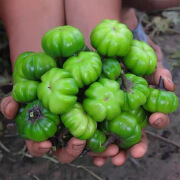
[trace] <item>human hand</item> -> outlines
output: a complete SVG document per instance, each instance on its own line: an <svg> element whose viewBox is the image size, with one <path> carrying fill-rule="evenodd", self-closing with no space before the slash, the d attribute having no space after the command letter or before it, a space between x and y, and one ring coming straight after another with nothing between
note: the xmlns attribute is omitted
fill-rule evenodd
<svg viewBox="0 0 180 180"><path fill-rule="evenodd" d="M95 165L99 166L99 167L104 165L108 157L110 157L110 159L113 165L120 166L124 164L127 158L127 151L129 150L125 150L119 149L118 145L112 144L103 152L101 153L95 153L89 152L88 155L93 156L93 160ZM139 143L130 148L129 151L132 157L135 158L140 158L144 156L147 150L148 144L148 140L145 132L142 129L142 137Z"/></svg>
<svg viewBox="0 0 180 180"><path fill-rule="evenodd" d="M172 81L172 77L170 71L166 69L157 67L156 71L151 75L147 76L146 78L149 84L152 85L158 86L159 80L161 76L164 81L164 86L167 90L172 91L173 91L175 90L175 86L173 82ZM149 124L153 127L158 129L162 129L168 126L169 122L169 118L167 114L165 114L157 112L152 114L149 119Z"/></svg>
<svg viewBox="0 0 180 180"><path fill-rule="evenodd" d="M157 57L157 67L154 73L151 75L145 77L148 82L149 85L153 85L158 86L159 81L160 77L161 76L164 81L164 86L167 90L171 91L175 91L175 86L173 82L172 81L172 76L169 70L164 68L163 65L162 58L163 60L163 54L160 47L157 45L148 37L148 43L154 50ZM150 125L155 128L160 129L162 129L168 126L169 122L169 118L167 114L159 113L154 113L150 116L149 121Z"/></svg>
<svg viewBox="0 0 180 180"><path fill-rule="evenodd" d="M109 146L105 152L101 153L89 153L89 155L93 156L93 160L94 162L97 166L101 166L105 163L106 159L106 157L111 157L111 162L115 165L119 166L123 164L124 163L126 159L127 153L126 151L121 150L120 151L118 146L113 144ZM57 150L55 154L60 162L64 163L68 163L72 161L81 154L85 146L85 141L79 140L73 137L68 143L68 146ZM30 140L26 140L26 145L30 154L34 156L41 156L51 150L53 144L49 141L39 142L35 142ZM1 111L6 118L9 119L13 119L17 113L19 108L19 104L14 100L12 96L11 96L4 98L1 102L0 107ZM147 148L146 144L147 144L146 135L145 137L144 132L140 143L131 148L130 152L133 157L137 158L143 156ZM140 150L143 148L145 150Z"/></svg>
<svg viewBox="0 0 180 180"><path fill-rule="evenodd" d="M97 166L101 166L105 164L107 157L110 157L112 163L117 166L121 166L125 161L127 157L127 151L119 150L118 146L114 145L112 145L108 147L108 148L105 152L101 153L89 153L92 157L93 155L94 162ZM148 76L145 77L148 82L148 84L157 86L159 82L160 76L163 78L165 88L170 91L174 91L175 90L175 86L173 82L172 83L172 78L171 74L169 70L164 68L163 67L162 65L158 65L156 70L152 75ZM148 140L145 132L143 130L142 132L142 137L140 142L129 149L129 151L132 157L136 158L140 158L144 156L147 150L148 146ZM167 114L165 114L157 112L158 113L153 113L149 118L149 124L153 127L157 129L162 129L168 126L169 122L169 118ZM156 47L156 53L158 58L162 58L162 53L160 49ZM161 61L159 61L159 64L161 64Z"/></svg>
<svg viewBox="0 0 180 180"><path fill-rule="evenodd" d="M116 145L110 145L105 152L101 153L89 153L89 155L93 156L94 163L98 166L103 166L106 160L108 156L111 158L111 162L115 165L118 166L122 165L125 161L127 156L127 151L121 150L118 149L120 148ZM58 149L56 153L56 155L59 161L65 163L70 162L76 158L82 151L85 145L85 141L82 141L75 138L72 138L68 143L68 147L66 148ZM161 75L164 80L164 84L166 89L173 91L174 91L175 87L172 81L172 77L170 72L166 69L161 68L157 68L155 72L151 75L146 77L146 80L147 78L149 84L154 85L158 85L159 79ZM47 141L39 143L28 140L26 140L26 143L29 151L32 155L37 156L41 156L47 152L51 149L52 145L50 141ZM1 110L4 115L9 119L13 118L15 115L18 109L18 104L14 100L12 97L7 97L7 99L3 99L1 105ZM135 158L139 158L143 157L147 150L148 145L148 141L145 133L143 130L142 134L142 138L140 142L129 149L131 155ZM153 127L159 129L165 128L168 124L169 123L169 119L167 115L162 113L155 113L150 116L149 120L149 124ZM73 150L73 145L78 145L76 146L80 147L79 151L75 152ZM82 149L81 147L82 144Z"/></svg>
<svg viewBox="0 0 180 180"><path fill-rule="evenodd" d="M69 163L76 159L82 152L85 146L86 142L87 141L76 139L78 138L72 137L68 142L66 147L60 148L58 149L54 152L56 156L59 161L59 162L64 163ZM50 151L52 147L52 143L49 141L37 142L30 140L26 140L26 145L30 154L34 156L39 157L43 155L49 151Z"/></svg>
<svg viewBox="0 0 180 180"><path fill-rule="evenodd" d="M86 141L79 140L73 137L69 141L67 147L61 148L56 150L55 154L58 160L62 163L68 163L72 161L81 154L85 146ZM14 100L12 96L9 96L1 100L0 106L0 110L4 116L8 119L13 119L16 115L18 111L19 107L19 104ZM52 147L52 143L50 141L38 142L33 141L29 140L26 140L25 139L27 148L30 154L34 156L38 156L38 157L43 155L49 151L50 151Z"/></svg>

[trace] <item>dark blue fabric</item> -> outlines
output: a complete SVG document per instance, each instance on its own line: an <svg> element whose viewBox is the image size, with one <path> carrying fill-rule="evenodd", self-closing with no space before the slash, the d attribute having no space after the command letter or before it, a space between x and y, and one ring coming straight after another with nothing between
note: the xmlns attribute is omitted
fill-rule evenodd
<svg viewBox="0 0 180 180"><path fill-rule="evenodd" d="M141 21L139 20L138 26L132 31L134 39L146 42L147 43L148 43L147 38L147 36L144 31Z"/></svg>
<svg viewBox="0 0 180 180"><path fill-rule="evenodd" d="M143 28L141 21L139 20L137 27L132 31L133 37L134 39L146 42L147 43L148 43L147 36ZM164 56L163 55L162 62L162 63L165 68L170 70L169 64L168 63Z"/></svg>

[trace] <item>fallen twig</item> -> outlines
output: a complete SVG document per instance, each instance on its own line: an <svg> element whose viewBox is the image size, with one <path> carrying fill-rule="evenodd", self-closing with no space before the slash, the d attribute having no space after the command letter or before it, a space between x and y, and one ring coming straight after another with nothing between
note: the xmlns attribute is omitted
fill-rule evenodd
<svg viewBox="0 0 180 180"><path fill-rule="evenodd" d="M136 160L138 159L134 159L131 155L129 158L129 159L134 165L141 169L145 172L146 170L144 166L140 163Z"/></svg>
<svg viewBox="0 0 180 180"><path fill-rule="evenodd" d="M33 175L35 174L28 173L28 176L32 177L37 180L41 180L37 177L39 176Z"/></svg>
<svg viewBox="0 0 180 180"><path fill-rule="evenodd" d="M69 163L67 164L69 165L76 168L80 168L86 171L92 175L94 177L99 180L104 180L92 171L85 167L80 165L76 165Z"/></svg>
<svg viewBox="0 0 180 180"><path fill-rule="evenodd" d="M167 31L178 34L180 34L180 31L178 31L174 29L169 28L168 30L167 28Z"/></svg>
<svg viewBox="0 0 180 180"><path fill-rule="evenodd" d="M161 11L180 11L180 7L171 7L173 8L168 8Z"/></svg>
<svg viewBox="0 0 180 180"><path fill-rule="evenodd" d="M28 153L24 153L23 155L24 157L33 158L33 156L32 155Z"/></svg>
<svg viewBox="0 0 180 180"><path fill-rule="evenodd" d="M93 172L87 168L83 166L79 165L76 165L69 163L66 164L72 167L74 167L80 169L80 168L84 170L90 174L94 177L99 180L103 180L103 179ZM57 164L61 163L60 162L54 158L46 155L45 155L41 157L49 160Z"/></svg>
<svg viewBox="0 0 180 180"><path fill-rule="evenodd" d="M94 177L99 180L104 180L101 178L93 172L87 168L83 166L79 165L75 165L70 163L67 163L68 165L76 168L80 168L86 171L92 175ZM19 152L15 153L12 154L15 155L23 154L24 157L33 158L33 156L27 152L28 153L25 153L26 147L25 145ZM41 157L49 160L57 164L60 164L60 162L54 158L46 155L45 155ZM4 150L9 153L12 152L6 147L5 146L0 140L0 147Z"/></svg>
<svg viewBox="0 0 180 180"><path fill-rule="evenodd" d="M162 140L171 144L172 144L177 147L180 148L180 144L177 143L173 141L168 139L156 134L146 130L145 131L147 134Z"/></svg>
<svg viewBox="0 0 180 180"><path fill-rule="evenodd" d="M3 136L6 138L10 138L18 136L18 133L14 134L4 134Z"/></svg>
<svg viewBox="0 0 180 180"><path fill-rule="evenodd" d="M12 158L8 157L8 159L12 162L16 162L16 160Z"/></svg>
<svg viewBox="0 0 180 180"><path fill-rule="evenodd" d="M10 153L11 152L0 140L0 147L6 152Z"/></svg>
<svg viewBox="0 0 180 180"><path fill-rule="evenodd" d="M32 175L32 177L36 179L36 180L40 180L36 175Z"/></svg>
<svg viewBox="0 0 180 180"><path fill-rule="evenodd" d="M12 154L14 155L21 155L25 153L26 149L26 145L24 145L24 147L19 151Z"/></svg>
<svg viewBox="0 0 180 180"><path fill-rule="evenodd" d="M47 159L57 164L59 164L59 161L52 157L45 155L43 155L42 158Z"/></svg>

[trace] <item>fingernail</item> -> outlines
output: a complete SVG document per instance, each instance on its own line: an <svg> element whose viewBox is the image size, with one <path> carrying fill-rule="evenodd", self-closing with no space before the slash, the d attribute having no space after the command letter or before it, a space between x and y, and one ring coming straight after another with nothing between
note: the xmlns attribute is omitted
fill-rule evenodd
<svg viewBox="0 0 180 180"><path fill-rule="evenodd" d="M79 144L81 145L73 145L72 148L73 150L78 151L82 150L84 148L84 144Z"/></svg>
<svg viewBox="0 0 180 180"><path fill-rule="evenodd" d="M160 118L156 120L153 124L154 126L159 127L162 121L162 119Z"/></svg>
<svg viewBox="0 0 180 180"><path fill-rule="evenodd" d="M172 80L169 78L167 78L167 81L172 84L173 84Z"/></svg>

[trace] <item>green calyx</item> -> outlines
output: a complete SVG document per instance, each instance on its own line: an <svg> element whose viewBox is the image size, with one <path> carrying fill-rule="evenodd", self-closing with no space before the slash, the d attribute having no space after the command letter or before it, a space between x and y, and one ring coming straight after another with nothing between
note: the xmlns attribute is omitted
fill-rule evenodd
<svg viewBox="0 0 180 180"><path fill-rule="evenodd" d="M37 107L35 104L32 109L28 110L28 119L27 123L32 122L34 124L35 123L40 119L44 117L42 113L42 111L43 107Z"/></svg>

